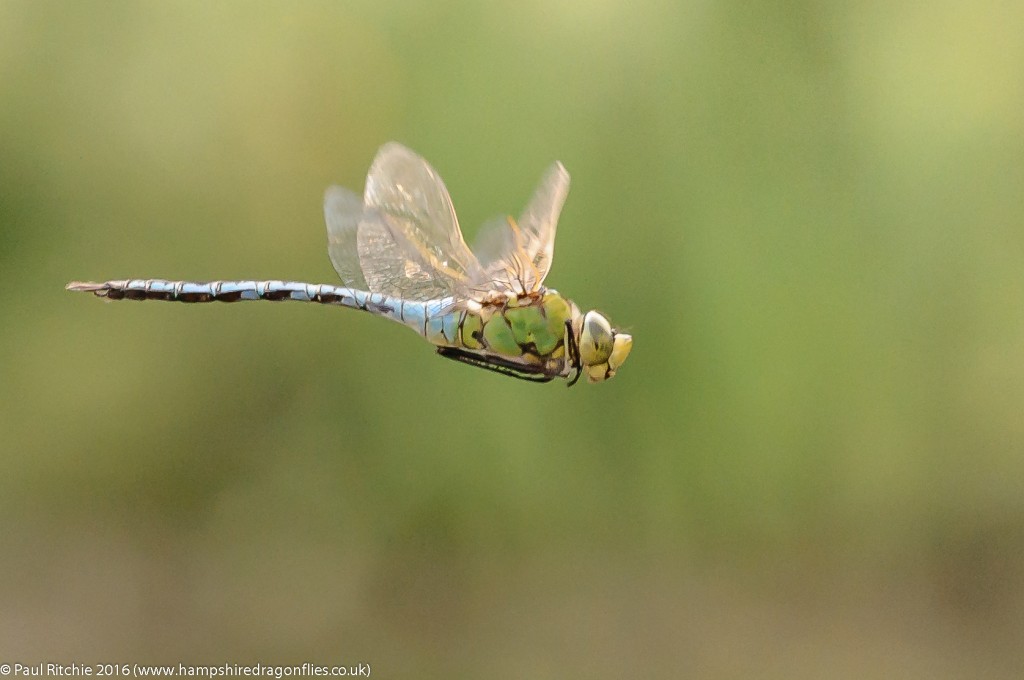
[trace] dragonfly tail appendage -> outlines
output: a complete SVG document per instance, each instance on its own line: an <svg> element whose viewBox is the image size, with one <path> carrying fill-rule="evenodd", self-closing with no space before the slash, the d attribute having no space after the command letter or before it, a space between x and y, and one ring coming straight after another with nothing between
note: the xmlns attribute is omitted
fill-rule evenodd
<svg viewBox="0 0 1024 680"><path fill-rule="evenodd" d="M66 284L65 289L70 291L81 292L94 292L102 290L105 288L106 284L93 282L87 282L73 281Z"/></svg>

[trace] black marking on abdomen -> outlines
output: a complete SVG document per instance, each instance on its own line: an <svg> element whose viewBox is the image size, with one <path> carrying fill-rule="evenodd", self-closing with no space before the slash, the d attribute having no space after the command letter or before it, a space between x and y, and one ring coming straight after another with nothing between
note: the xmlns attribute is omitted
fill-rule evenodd
<svg viewBox="0 0 1024 680"><path fill-rule="evenodd" d="M107 289L94 291L97 296L104 297L113 300L120 300L126 297L125 293L127 292L122 289L117 289L111 288ZM144 297L142 298L127 298L130 299L145 299Z"/></svg>
<svg viewBox="0 0 1024 680"><path fill-rule="evenodd" d="M163 301L174 301L174 291L157 291L151 290L147 287L144 291L136 291L129 289L125 291L125 295L128 299L139 300L149 299ZM108 293L108 297L111 297Z"/></svg>
<svg viewBox="0 0 1024 680"><path fill-rule="evenodd" d="M296 291L282 290L273 291L271 290L265 290L260 297L265 300L276 301L288 300L293 299L291 294Z"/></svg>
<svg viewBox="0 0 1024 680"><path fill-rule="evenodd" d="M234 292L218 293L215 297L215 301L226 302L235 302L243 300L243 293L240 291L232 291Z"/></svg>
<svg viewBox="0 0 1024 680"><path fill-rule="evenodd" d="M393 306L383 303L374 303L368 300L363 309L367 311L376 312L382 314L391 314L394 310Z"/></svg>
<svg viewBox="0 0 1024 680"><path fill-rule="evenodd" d="M107 290L106 296L110 299L145 300L174 301L178 299L172 291L153 291L145 288L141 289L137 288L111 288Z"/></svg>
<svg viewBox="0 0 1024 680"><path fill-rule="evenodd" d="M343 296L335 293L323 293L322 288L318 290L318 293L311 299L317 302L325 304L338 304L343 300Z"/></svg>

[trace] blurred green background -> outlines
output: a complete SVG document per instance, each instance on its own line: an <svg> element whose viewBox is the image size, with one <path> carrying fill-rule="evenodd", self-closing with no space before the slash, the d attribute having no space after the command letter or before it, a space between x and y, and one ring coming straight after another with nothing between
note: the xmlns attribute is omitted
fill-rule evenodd
<svg viewBox="0 0 1024 680"><path fill-rule="evenodd" d="M386 3L25 2L0 0L0 662L370 663L379 678L1022 678L1024 663L1024 6L1017 3L472 2ZM635 334L633 356L610 384L536 386L441 360L415 334L370 316L320 306L108 304L62 290L66 280L136 277L336 280L326 254L321 192L333 182L359 189L377 146L393 138L424 154L445 178L469 239L487 217L521 210L546 165L559 158L574 175L548 283Z"/></svg>

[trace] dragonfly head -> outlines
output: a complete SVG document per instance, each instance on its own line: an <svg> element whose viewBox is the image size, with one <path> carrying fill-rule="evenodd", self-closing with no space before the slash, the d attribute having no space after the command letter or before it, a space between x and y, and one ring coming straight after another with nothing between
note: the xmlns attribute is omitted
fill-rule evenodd
<svg viewBox="0 0 1024 680"><path fill-rule="evenodd" d="M579 338L579 351L582 371L587 375L588 381L592 383L604 381L614 376L619 367L626 359L631 349L632 339L630 335L614 330L607 319L601 314L595 311L588 311L583 318Z"/></svg>

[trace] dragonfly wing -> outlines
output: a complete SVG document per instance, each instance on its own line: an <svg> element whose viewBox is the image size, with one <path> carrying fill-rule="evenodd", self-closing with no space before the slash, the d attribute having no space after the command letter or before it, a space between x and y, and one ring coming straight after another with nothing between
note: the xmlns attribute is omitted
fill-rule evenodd
<svg viewBox="0 0 1024 680"><path fill-rule="evenodd" d="M358 256L371 292L417 301L425 301L451 296L465 296L460 282L440 273L411 248L401 232L401 227L396 227L386 215L366 212L360 222L358 234Z"/></svg>
<svg viewBox="0 0 1024 680"><path fill-rule="evenodd" d="M400 144L392 142L380 148L368 174L363 200L364 206L357 232L357 248L360 265L371 291L421 300L448 295L463 297L469 294L469 281L480 278L480 264L464 242L448 192L441 178L426 160Z"/></svg>
<svg viewBox="0 0 1024 680"><path fill-rule="evenodd" d="M526 264L529 260L517 241L517 228L510 216L501 216L487 221L480 229L473 245L473 251L481 265L480 280L476 282L478 289L482 291L495 290L513 295L524 289L523 272L530 267Z"/></svg>
<svg viewBox="0 0 1024 680"><path fill-rule="evenodd" d="M569 190L570 176L561 163L556 162L546 172L517 223L509 218L489 222L481 231L475 245L474 251L482 264L483 283L490 282L500 290L529 292L539 289L551 266L558 219Z"/></svg>
<svg viewBox="0 0 1024 680"><path fill-rule="evenodd" d="M569 190L570 180L569 174L561 163L556 161L546 172L527 207L520 216L519 228L523 242L523 249L532 262L538 273L537 286L541 284L549 271L552 263L555 237L558 220Z"/></svg>
<svg viewBox="0 0 1024 680"><path fill-rule="evenodd" d="M515 233L510 224L510 216L504 215L490 219L482 225L473 244L472 250L480 263L484 272L488 272L493 267L500 266L504 258L517 247Z"/></svg>
<svg viewBox="0 0 1024 680"><path fill-rule="evenodd" d="M364 212L363 200L355 193L338 186L330 186L325 193L324 210L328 236L328 251L333 266L346 286L361 290L369 290L368 285L361 269L357 245L358 228Z"/></svg>

